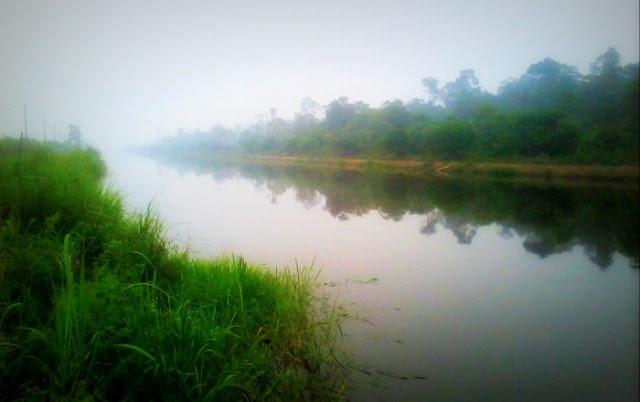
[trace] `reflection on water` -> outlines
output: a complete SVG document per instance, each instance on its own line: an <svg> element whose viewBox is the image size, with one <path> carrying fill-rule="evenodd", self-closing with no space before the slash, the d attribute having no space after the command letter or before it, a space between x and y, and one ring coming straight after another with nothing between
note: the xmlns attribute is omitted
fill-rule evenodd
<svg viewBox="0 0 640 402"><path fill-rule="evenodd" d="M525 401L554 400L638 400L639 279L638 260L638 190L571 188L498 182L481 182L322 170L219 165L160 165L150 160L116 157L109 160L114 186L124 192L129 205L142 210L151 199L170 230L170 236L183 236L184 243L207 256L228 250L269 266L293 265L295 257L303 264L315 260L323 281L335 285L341 300L357 318L343 325L344 346L354 353L357 364L371 375L359 372L354 376L361 385L353 400L476 400Z"/></svg>
<svg viewBox="0 0 640 402"><path fill-rule="evenodd" d="M306 208L314 207L326 197L325 210L341 221L376 210L384 219L401 220L407 213L424 215L420 233L429 236L440 230L448 230L455 236L459 244L471 244L480 226L498 224L501 237L511 238L516 234L524 239L522 245L528 251L542 258L569 250L578 245L582 246L592 262L602 269L610 268L615 253L619 252L629 258L631 267L638 270L639 240L638 189L617 190L598 188L572 188L548 186L544 187L500 181L453 180L433 177L427 179L399 174L379 174L337 170L332 171L295 167L274 167L250 165L236 165L202 164L191 161L176 166L182 172L190 171L200 175L210 175L217 181L240 177L270 191L272 203L276 203L279 195L290 189L295 190L295 198Z"/></svg>

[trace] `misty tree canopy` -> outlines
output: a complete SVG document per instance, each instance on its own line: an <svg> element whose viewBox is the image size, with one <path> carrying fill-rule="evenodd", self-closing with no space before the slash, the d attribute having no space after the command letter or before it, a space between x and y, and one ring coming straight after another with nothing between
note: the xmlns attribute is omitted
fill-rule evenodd
<svg viewBox="0 0 640 402"><path fill-rule="evenodd" d="M441 86L436 78L426 77L417 82L425 92L425 99L414 99L406 103L400 100L387 101L379 109L341 96L323 107L308 96L301 101L301 111L291 121L278 118L274 109L269 118L237 131L217 126L207 131L187 133L164 139L151 148L156 152L229 152L245 154L395 158L492 159L510 160L516 158L548 158L570 162L612 164L639 163L639 64L635 63L622 66L619 53L610 47L592 63L589 74L583 75L575 68L547 57L531 65L520 77L505 80L495 95L483 90L473 69L462 70L456 79Z"/></svg>

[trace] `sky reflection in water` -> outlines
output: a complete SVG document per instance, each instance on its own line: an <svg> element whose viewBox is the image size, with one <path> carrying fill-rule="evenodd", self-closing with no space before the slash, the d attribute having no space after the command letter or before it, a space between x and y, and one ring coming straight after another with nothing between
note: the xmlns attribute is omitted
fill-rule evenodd
<svg viewBox="0 0 640 402"><path fill-rule="evenodd" d="M538 188L497 184L422 182L416 179L345 175L308 172L219 167L178 168L165 167L149 160L109 156L113 186L124 193L132 209L144 209L150 200L167 224L169 236L204 257L230 251L258 263L280 267L315 262L323 281L336 283L342 301L361 319L345 323L345 343L356 355L357 362L370 371L380 370L396 376L427 376L427 380L398 380L383 376L358 376L363 383L384 383L387 387L362 387L355 399L412 400L432 399L477 400L538 400L550 398L576 400L633 400L638 398L638 368L639 286L637 269L638 191Z"/></svg>

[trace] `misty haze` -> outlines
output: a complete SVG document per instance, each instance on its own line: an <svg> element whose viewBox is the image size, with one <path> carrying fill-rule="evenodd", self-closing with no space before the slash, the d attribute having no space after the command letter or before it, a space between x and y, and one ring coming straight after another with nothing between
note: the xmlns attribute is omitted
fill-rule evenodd
<svg viewBox="0 0 640 402"><path fill-rule="evenodd" d="M639 400L640 320L640 203L639 6L637 0L509 2L341 1L207 2L23 2L0 1L0 395L0 400L195 400L570 401Z"/></svg>

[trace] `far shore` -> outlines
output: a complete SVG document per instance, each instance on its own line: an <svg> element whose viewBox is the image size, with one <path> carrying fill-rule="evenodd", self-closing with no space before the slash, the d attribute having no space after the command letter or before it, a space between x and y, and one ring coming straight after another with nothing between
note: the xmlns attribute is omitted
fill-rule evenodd
<svg viewBox="0 0 640 402"><path fill-rule="evenodd" d="M509 179L524 178L533 179L571 181L638 183L640 176L640 166L636 165L609 166L532 163L443 161L393 160L350 158L318 158L287 156L251 156L247 157L233 157L229 159L274 166L312 166L323 169L338 169L356 171L375 171L416 175L434 175L456 177L465 177L469 176L480 177Z"/></svg>

